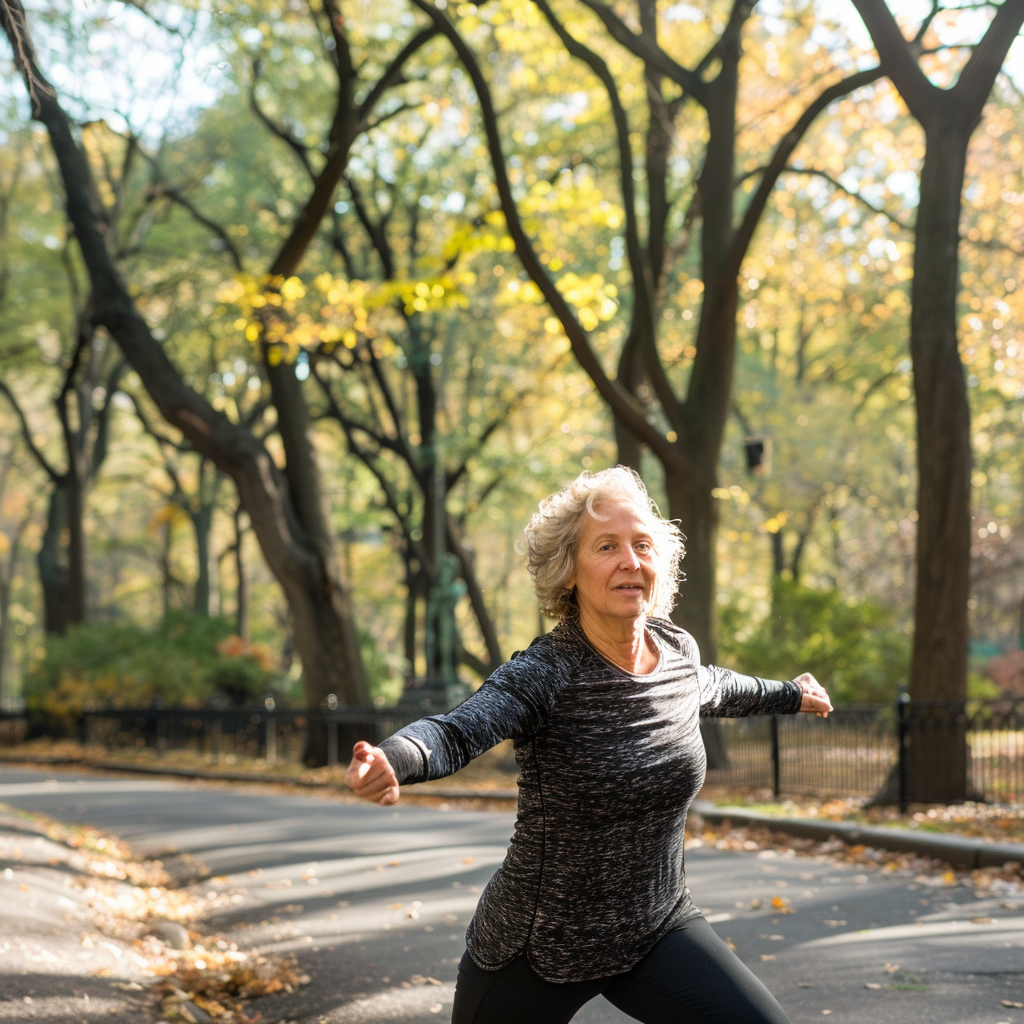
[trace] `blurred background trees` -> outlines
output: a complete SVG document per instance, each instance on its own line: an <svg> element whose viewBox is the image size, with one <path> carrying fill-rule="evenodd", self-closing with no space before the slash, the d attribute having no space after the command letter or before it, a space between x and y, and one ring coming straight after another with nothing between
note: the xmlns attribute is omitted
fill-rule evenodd
<svg viewBox="0 0 1024 1024"><path fill-rule="evenodd" d="M536 501L584 469L631 463L690 540L678 617L711 657L765 673L815 669L848 701L889 699L913 677L916 697L998 693L984 666L1024 644L1024 343L1019 275L1024 207L1020 0L969 9L867 3L603 3L599 0L345 3L107 4L67 13L4 1L8 72L0 93L0 367L0 699L57 689L75 631L132 626L143 648L179 613L213 618L264 666L234 696L270 688L301 703L456 699L543 628L514 544ZM962 388L960 519L921 533L922 510L953 507L941 454L927 483L919 454L953 426L941 395L922 413L922 359L939 341L922 326L922 257L943 268L945 373ZM970 91L958 135L963 180L943 201L952 241L921 243L934 145L922 104L955 105ZM963 655L937 672L921 616ZM127 697L95 682L60 691L79 704ZM172 699L208 697L218 684L195 683Z"/></svg>

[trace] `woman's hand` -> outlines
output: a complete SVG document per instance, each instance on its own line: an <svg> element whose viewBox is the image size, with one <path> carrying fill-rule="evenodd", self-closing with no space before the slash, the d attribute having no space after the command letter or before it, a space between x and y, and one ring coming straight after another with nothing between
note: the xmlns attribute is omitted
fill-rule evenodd
<svg viewBox="0 0 1024 1024"><path fill-rule="evenodd" d="M360 798L383 805L393 805L399 800L399 784L394 771L383 751L365 741L358 741L353 748L353 757L344 777L344 783Z"/></svg>
<svg viewBox="0 0 1024 1024"><path fill-rule="evenodd" d="M811 673L804 673L792 680L801 688L803 695L799 711L816 714L820 717L827 717L829 712L833 710L828 694Z"/></svg>

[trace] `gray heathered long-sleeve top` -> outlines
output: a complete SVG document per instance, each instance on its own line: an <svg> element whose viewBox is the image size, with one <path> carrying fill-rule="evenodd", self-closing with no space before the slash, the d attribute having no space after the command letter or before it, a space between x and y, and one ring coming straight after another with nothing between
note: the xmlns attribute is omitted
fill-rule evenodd
<svg viewBox="0 0 1024 1024"><path fill-rule="evenodd" d="M764 680L701 664L693 637L666 620L648 620L648 630L661 654L655 671L636 676L608 662L589 644L576 620L565 621L502 666L467 700L448 714L420 719L380 744L403 784L447 776L502 740L512 738L519 768L517 821L505 860L485 888L466 936L470 957L483 969L499 969L525 952L533 969L546 981L565 982L606 977L632 968L663 935L699 913L684 882L683 843L686 810L704 781L706 757L699 731L699 715L732 717L762 713L792 713L799 709L802 694L796 683Z"/></svg>

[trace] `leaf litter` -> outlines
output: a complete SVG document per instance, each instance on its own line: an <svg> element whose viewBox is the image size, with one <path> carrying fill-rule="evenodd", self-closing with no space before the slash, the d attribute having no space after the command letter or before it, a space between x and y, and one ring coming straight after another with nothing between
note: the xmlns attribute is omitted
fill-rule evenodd
<svg viewBox="0 0 1024 1024"><path fill-rule="evenodd" d="M124 841L86 826L67 825L40 814L28 814L10 811L30 819L47 838L74 851L74 866L84 874L83 885L94 931L83 934L82 945L89 947L113 938L128 945L154 979L152 991L164 1019L199 1024L212 1020L222 1024L256 1024L261 1015L247 1013L246 1003L259 996L292 992L310 981L292 955L262 955L258 949L244 950L221 933L203 934L198 923L206 909L234 901L223 879L209 879L191 890L175 888L161 860L138 860ZM170 940L176 930L180 938Z"/></svg>
<svg viewBox="0 0 1024 1024"><path fill-rule="evenodd" d="M938 888L962 885L989 896L1005 895L1004 909L1019 909L1024 903L1024 865L1012 860L1002 865L972 869L955 869L941 860L907 852L890 851L862 844L850 845L837 838L819 840L794 837L765 825L709 825L697 814L688 825L689 842L710 845L718 849L757 851L771 849L781 854L828 858L834 861L887 872L914 873L916 883ZM770 804L757 802L765 793L721 793L708 790L701 794L721 805L727 803L793 818L901 827L969 836L993 842L1024 842L1024 807L1015 805L986 805L974 802L945 806L913 806L905 816L892 807L867 807L864 798L786 800Z"/></svg>

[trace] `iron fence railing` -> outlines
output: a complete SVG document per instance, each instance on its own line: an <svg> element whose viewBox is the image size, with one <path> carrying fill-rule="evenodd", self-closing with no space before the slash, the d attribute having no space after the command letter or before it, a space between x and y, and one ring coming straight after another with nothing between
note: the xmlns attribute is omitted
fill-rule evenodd
<svg viewBox="0 0 1024 1024"><path fill-rule="evenodd" d="M82 715L81 739L87 747L100 746L109 750L148 749L160 754L173 750L199 754L215 764L242 759L263 761L268 767L284 763L301 763L312 729L323 729L328 764L335 765L343 758L347 761L346 741L349 749L356 739L379 740L419 717L424 710L417 706L315 708L279 708L271 702L264 706L244 707L165 708L159 707L88 710Z"/></svg>
<svg viewBox="0 0 1024 1024"><path fill-rule="evenodd" d="M726 757L721 763L710 762L707 781L742 788L770 789L775 796L826 794L837 796L870 796L884 787L900 759L896 707L884 705L838 707L826 720L809 715L713 719L711 728L719 728Z"/></svg>
<svg viewBox="0 0 1024 1024"><path fill-rule="evenodd" d="M23 741L27 735L28 729L27 719L20 711L0 710L0 746L15 745Z"/></svg>
<svg viewBox="0 0 1024 1024"><path fill-rule="evenodd" d="M768 789L775 795L816 795L870 797L886 791L891 800L906 805L908 752L916 736L942 728L950 737L950 749L965 748L969 795L977 800L1005 804L1024 803L1024 701L912 702L904 696L894 704L838 707L826 720L808 715L707 720L703 727L715 733L707 781L735 787ZM83 714L82 739L110 750L145 749L158 754L172 750L189 750L215 764L242 759L258 759L269 766L285 762L301 763L311 729L321 729L329 765L346 759L352 743L359 738L378 741L424 713L422 705L301 709L274 707L272 700L264 706L189 709L173 708L94 709Z"/></svg>
<svg viewBox="0 0 1024 1024"><path fill-rule="evenodd" d="M725 758L708 769L708 781L738 787L770 789L775 797L786 795L820 795L870 797L882 794L905 809L908 802L908 772L914 738L937 734L951 759L960 746L966 766L967 793L977 801L1005 804L1024 803L1024 700L978 701L911 700L904 695L894 704L839 707L826 720L808 715L715 720Z"/></svg>

